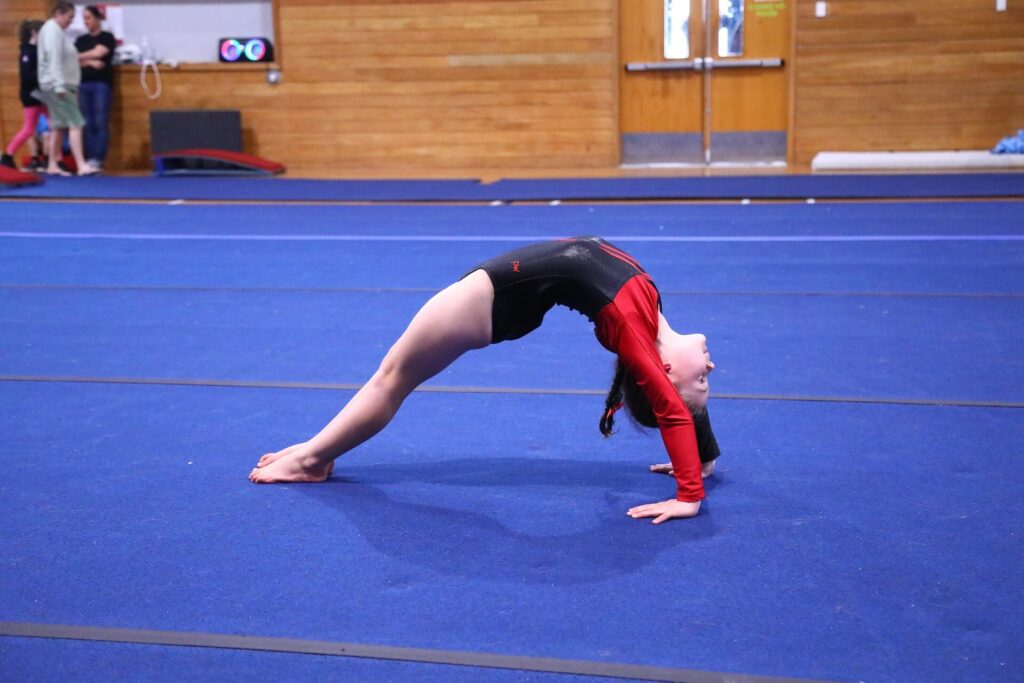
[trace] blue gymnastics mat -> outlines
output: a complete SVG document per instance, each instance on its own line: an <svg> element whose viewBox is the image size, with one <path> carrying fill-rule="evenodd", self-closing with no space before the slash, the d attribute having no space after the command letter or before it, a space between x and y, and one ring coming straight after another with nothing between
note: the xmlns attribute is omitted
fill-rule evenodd
<svg viewBox="0 0 1024 683"><path fill-rule="evenodd" d="M74 681L78 683L106 683L112 681L180 682L183 670L190 672L189 680L206 681L414 681L418 683L450 683L454 680L468 680L479 683L608 683L609 678L533 671L493 669L374 659L364 659L319 655L126 643L13 637L0 639L0 681Z"/></svg>
<svg viewBox="0 0 1024 683"><path fill-rule="evenodd" d="M41 377L139 378L167 381L183 378L256 383L285 382L361 384L371 375L382 354L381 345L397 338L407 322L430 295L424 292L293 292L72 289L25 288L0 291L5 310L4 354L0 354L0 377ZM898 399L1023 404L1020 387L1024 384L1024 362L1004 349L1024 347L1024 299L1017 297L775 297L735 295L693 297L666 295L665 312L676 320L697 321L712 340L719 367L712 382L714 391L731 395L828 395L867 399L882 394ZM612 356L593 341L585 319L567 310L554 310L541 330L523 339L469 353L428 384L441 386L512 387L534 391L568 389L601 394L611 380ZM950 363L950 344L971 350ZM591 396L595 415L601 408L600 396ZM754 348L740 342L751 336L760 340ZM112 333L127 324L131 334ZM801 372L791 369L798 353ZM307 330L295 339L295 329Z"/></svg>
<svg viewBox="0 0 1024 683"><path fill-rule="evenodd" d="M1024 197L1024 173L989 174L841 175L775 175L707 177L650 177L546 179L505 179L488 185L475 180L330 180L265 178L124 177L52 178L37 186L0 189L0 197L22 197L56 199L193 200L359 202L461 202L587 200L697 200L740 199L1008 197Z"/></svg>
<svg viewBox="0 0 1024 683"><path fill-rule="evenodd" d="M813 175L727 176L702 178L678 177L597 178L589 179L503 180L493 186L497 192L495 199L508 201L545 200L625 199L632 200L665 199L743 199L874 198L952 197L997 197L1024 196L1024 173L1012 174L945 175L927 174L903 175Z"/></svg>
<svg viewBox="0 0 1024 683"><path fill-rule="evenodd" d="M629 429L602 441L591 420L593 397L549 397L546 411L533 408L520 397L414 394L389 430L339 461L335 476L323 486L252 487L244 477L261 450L307 432L336 410L348 392L100 385L18 384L4 388L0 421L7 452L32 453L45 442L46 457L11 458L2 484L5 512L0 547L0 614L9 621L265 636L572 659L845 680L1010 680L1021 665L1022 587L1015 569L1024 559L1013 532L1021 513L1021 422L1012 410L910 406L724 403L716 413L725 451L702 516L670 527L628 520L626 508L671 492L672 480L645 472L658 450L649 437ZM38 676L51 653L78 649L111 655L133 647L34 645L9 661ZM231 657L175 651L183 665L217 666ZM295 680L314 678L321 661L295 661ZM479 430L442 428L456 417ZM450 680L484 680L453 671Z"/></svg>
<svg viewBox="0 0 1024 683"><path fill-rule="evenodd" d="M0 200L0 681L178 681L185 671L198 680L595 681L591 665L672 669L674 682L784 683L782 677L852 681L1018 681L1024 666L1020 520L1024 510L1024 393L1024 216L1020 201L740 202L503 204L259 204ZM260 455L310 437L345 404L424 301L476 263L527 241L599 233L637 258L658 283L667 317L681 331L705 331L715 360L713 421L722 453L698 517L659 526L627 517L628 507L673 495L675 483L647 468L667 458L659 437L622 423L613 439L601 439L597 427L614 360L580 315L558 307L534 335L469 353L410 396L388 429L342 458L328 483L254 487L245 476ZM438 652L516 658L506 671L436 659ZM349 647L347 651L250 647L263 639ZM417 650L419 658L348 656L361 647ZM523 658L580 665L572 669L526 667Z"/></svg>

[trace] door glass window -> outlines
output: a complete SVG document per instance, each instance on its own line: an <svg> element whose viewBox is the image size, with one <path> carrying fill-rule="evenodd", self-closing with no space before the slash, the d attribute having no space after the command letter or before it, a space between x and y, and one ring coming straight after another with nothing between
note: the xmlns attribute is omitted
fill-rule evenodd
<svg viewBox="0 0 1024 683"><path fill-rule="evenodd" d="M733 57L742 55L744 47L744 0L718 0L719 12L718 57Z"/></svg>
<svg viewBox="0 0 1024 683"><path fill-rule="evenodd" d="M690 8L690 0L664 0L664 58L669 59L684 59L690 57L689 32Z"/></svg>

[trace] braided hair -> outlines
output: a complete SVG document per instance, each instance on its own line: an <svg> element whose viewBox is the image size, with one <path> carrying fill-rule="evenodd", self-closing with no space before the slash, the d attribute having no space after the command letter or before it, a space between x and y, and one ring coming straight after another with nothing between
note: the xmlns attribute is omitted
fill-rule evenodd
<svg viewBox="0 0 1024 683"><path fill-rule="evenodd" d="M634 424L657 429L658 423L650 404L646 397L638 385L635 378L627 371L621 360L617 360L615 372L611 387L605 401L605 410L599 423L599 429L606 438L614 434L614 413L625 405Z"/></svg>
<svg viewBox="0 0 1024 683"><path fill-rule="evenodd" d="M617 360L613 381L605 401L605 410L599 422L599 429L606 438L614 434L614 413L625 406L632 422L636 425L651 428L658 428L658 422L649 401L637 383L636 379L627 370L621 360ZM706 408L696 406L684 396L683 400L692 415L698 432L710 432L710 424L707 420ZM698 435L698 442L703 437ZM717 452L717 443L714 448Z"/></svg>

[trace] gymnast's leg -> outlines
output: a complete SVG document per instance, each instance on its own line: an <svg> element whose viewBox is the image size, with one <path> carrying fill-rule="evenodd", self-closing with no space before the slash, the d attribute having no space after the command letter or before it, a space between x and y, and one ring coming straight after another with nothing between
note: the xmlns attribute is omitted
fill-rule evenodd
<svg viewBox="0 0 1024 683"><path fill-rule="evenodd" d="M248 477L256 483L295 482L318 482L327 479L333 466L333 460L372 437L388 424L406 397L419 385L445 368L466 351L487 346L491 341L491 319L494 291L489 276L483 270L477 270L435 295L418 312L402 335L386 354L377 371L332 421L310 440L262 457Z"/></svg>

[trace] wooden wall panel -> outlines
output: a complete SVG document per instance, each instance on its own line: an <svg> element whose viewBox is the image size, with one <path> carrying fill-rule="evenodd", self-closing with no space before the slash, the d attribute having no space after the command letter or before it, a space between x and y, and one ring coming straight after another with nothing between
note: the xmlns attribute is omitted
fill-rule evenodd
<svg viewBox="0 0 1024 683"><path fill-rule="evenodd" d="M618 164L618 3L614 0L278 0L278 47L283 83L267 85L263 67L163 69L163 96L152 103L139 88L138 67L121 67L117 77L110 162L112 169L141 170L149 167L148 111L155 108L241 108L247 151L282 161L298 172L408 174L426 171L454 174L494 168L602 168ZM1010 0L1008 12L995 13L993 0L828 0L829 17L816 20L813 0L794 0L792 162L803 165L822 149L856 150L986 148L1024 124L1024 4ZM16 24L25 16L44 16L50 3L38 0L0 0L0 125L5 142L21 124L17 95Z"/></svg>
<svg viewBox="0 0 1024 683"><path fill-rule="evenodd" d="M617 84L616 63L617 2L610 0L279 0L277 49L283 81L274 87L266 82L265 67L247 65L233 69L216 66L161 67L164 94L156 101L147 99L139 83L139 66L119 66L111 122L112 139L108 165L115 170L149 169L149 112L154 109L239 108L242 113L246 151L286 163L295 172L367 171L413 173L419 170L555 167L604 167L618 164ZM11 42L0 37L5 68L15 68ZM3 0L4 16L15 2Z"/></svg>
<svg viewBox="0 0 1024 683"><path fill-rule="evenodd" d="M613 0L411 1L330 3L319 0L285 0L279 5L284 43L285 82L279 87L296 105L285 118L274 117L279 133L266 140L267 149L294 159L295 166L380 169L609 166L618 163L615 68L616 12Z"/></svg>
<svg viewBox="0 0 1024 683"><path fill-rule="evenodd" d="M1010 1L1008 12L996 12L994 0L829 0L827 18L814 18L814 0L797 0L794 87L794 161L798 164L808 164L819 150L867 151L904 150L986 149L1024 124L1024 5Z"/></svg>

